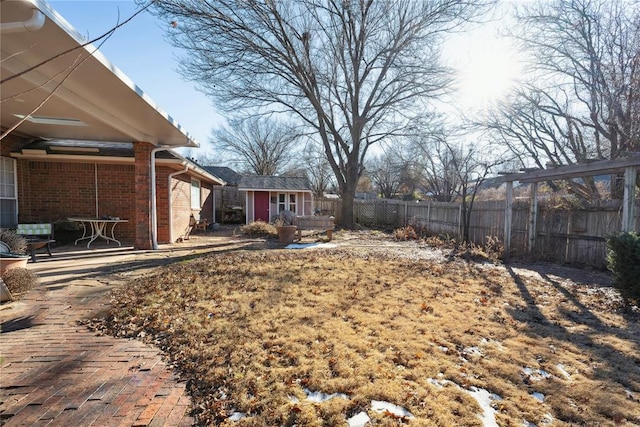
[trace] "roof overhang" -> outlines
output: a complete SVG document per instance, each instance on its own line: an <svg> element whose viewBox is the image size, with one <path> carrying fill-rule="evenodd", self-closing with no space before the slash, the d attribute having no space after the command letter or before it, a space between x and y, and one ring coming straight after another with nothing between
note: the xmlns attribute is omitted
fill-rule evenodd
<svg viewBox="0 0 640 427"><path fill-rule="evenodd" d="M238 191L244 191L267 192L277 192L286 193L284 192L293 193L293 192L300 193L313 193L313 191L308 189L288 189L280 188L282 189L274 188L256 188L240 187L239 186Z"/></svg>
<svg viewBox="0 0 640 427"><path fill-rule="evenodd" d="M96 141L87 142L73 141L47 141L42 144L36 142L11 153L12 157L23 160L46 162L82 163L136 165L132 147L130 155L124 150L118 155L105 146L121 145L129 148L132 144L107 144L101 145ZM155 162L156 166L163 166L177 171L187 169L186 173L203 181L222 186L227 185L224 180L209 172L193 161L171 150L166 150L166 157L156 157Z"/></svg>
<svg viewBox="0 0 640 427"><path fill-rule="evenodd" d="M82 46L86 41L76 30L43 0L18 0L0 2L1 60L0 78L4 81L1 85L0 123L3 129L9 129L23 118L28 117L14 132L32 138L127 142L144 141L157 146L194 147L198 146L178 124L125 75L105 58L93 45ZM38 67L16 78L10 78L34 66ZM62 55L39 66L40 63L58 55ZM44 15L44 23L38 22L39 15ZM44 101L36 113L31 112Z"/></svg>

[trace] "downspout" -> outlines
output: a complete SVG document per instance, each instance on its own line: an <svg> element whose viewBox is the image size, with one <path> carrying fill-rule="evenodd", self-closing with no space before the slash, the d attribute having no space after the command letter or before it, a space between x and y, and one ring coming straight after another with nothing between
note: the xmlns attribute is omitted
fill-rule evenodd
<svg viewBox="0 0 640 427"><path fill-rule="evenodd" d="M1 23L0 26L0 33L4 34L11 33L29 31L36 31L40 29L44 25L45 21L45 15L39 10L34 8L32 16L29 20L24 21Z"/></svg>
<svg viewBox="0 0 640 427"><path fill-rule="evenodd" d="M184 170L171 173L168 177L168 196L169 218L169 239L172 244L174 242L173 238L172 215L172 194L171 183L173 177L188 172L189 168L188 164L185 161L184 166Z"/></svg>
<svg viewBox="0 0 640 427"><path fill-rule="evenodd" d="M216 186L214 183L212 186L212 223L216 223L217 222L216 213Z"/></svg>
<svg viewBox="0 0 640 427"><path fill-rule="evenodd" d="M98 182L98 178L97 163L94 163L94 174L95 194L95 209L96 215L95 213L95 218L99 218L99 192L98 194L99 189Z"/></svg>
<svg viewBox="0 0 640 427"><path fill-rule="evenodd" d="M152 236L152 250L158 250L157 235L157 217L156 194L156 187L155 154L160 151L165 151L171 148L167 146L165 147L158 147L151 150L151 172L150 176L151 180L151 206Z"/></svg>

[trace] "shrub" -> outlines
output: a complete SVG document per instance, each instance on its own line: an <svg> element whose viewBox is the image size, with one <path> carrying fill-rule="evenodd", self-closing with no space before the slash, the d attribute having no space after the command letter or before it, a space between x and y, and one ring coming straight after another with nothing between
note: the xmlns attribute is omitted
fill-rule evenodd
<svg viewBox="0 0 640 427"><path fill-rule="evenodd" d="M246 235L252 237L268 237L277 236L277 230L274 226L263 221L258 220L249 224L241 226L240 230L241 234Z"/></svg>
<svg viewBox="0 0 640 427"><path fill-rule="evenodd" d="M14 300L16 300L33 288L37 283L38 277L35 273L25 268L12 268L12 269L5 271L2 277Z"/></svg>
<svg viewBox="0 0 640 427"><path fill-rule="evenodd" d="M27 242L25 238L21 235L16 234L16 232L11 230L4 230L0 232L0 241L4 242L10 249L11 253L18 254L26 254L27 248Z"/></svg>
<svg viewBox="0 0 640 427"><path fill-rule="evenodd" d="M411 225L408 225L408 226L400 228L394 230L394 236L396 240L416 240L418 237L417 233Z"/></svg>
<svg viewBox="0 0 640 427"><path fill-rule="evenodd" d="M640 305L640 237L634 232L625 232L612 235L607 238L607 246L609 250L607 257L608 268L613 272L614 278L614 287L619 290L623 299L627 305L633 302Z"/></svg>

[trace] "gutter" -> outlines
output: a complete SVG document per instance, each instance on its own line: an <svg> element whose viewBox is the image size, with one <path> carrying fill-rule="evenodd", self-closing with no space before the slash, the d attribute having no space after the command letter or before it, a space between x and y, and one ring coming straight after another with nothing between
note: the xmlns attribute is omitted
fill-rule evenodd
<svg viewBox="0 0 640 427"><path fill-rule="evenodd" d="M32 16L29 20L24 21L10 22L0 24L0 33L5 34L10 33L14 33L28 31L36 31L42 28L45 22L45 15L39 10L34 8Z"/></svg>

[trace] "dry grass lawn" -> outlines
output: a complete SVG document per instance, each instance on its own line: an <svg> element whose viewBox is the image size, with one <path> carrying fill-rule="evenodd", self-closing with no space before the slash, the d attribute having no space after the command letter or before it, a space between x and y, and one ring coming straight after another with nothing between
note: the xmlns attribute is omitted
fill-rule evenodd
<svg viewBox="0 0 640 427"><path fill-rule="evenodd" d="M613 289L535 279L507 267L440 258L425 259L406 250L382 251L337 249L307 250L265 249L215 254L161 269L156 275L139 278L114 294L111 313L99 325L117 336L144 338L157 344L188 384L200 425L251 426L345 426L351 417L364 412L372 425L453 426L491 425L493 418L498 426L549 425L640 425L640 330L637 314L624 314ZM385 401L404 407L414 418L372 408L372 401ZM307 399L310 392L343 393L321 403ZM491 392L491 408L481 408L474 395L486 395Z"/></svg>

